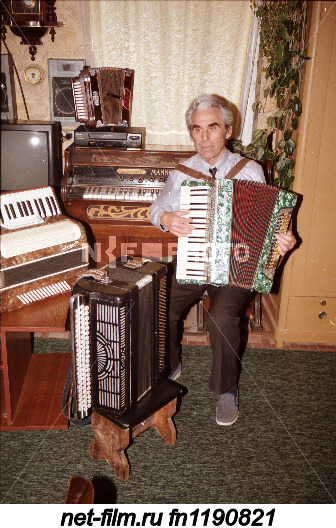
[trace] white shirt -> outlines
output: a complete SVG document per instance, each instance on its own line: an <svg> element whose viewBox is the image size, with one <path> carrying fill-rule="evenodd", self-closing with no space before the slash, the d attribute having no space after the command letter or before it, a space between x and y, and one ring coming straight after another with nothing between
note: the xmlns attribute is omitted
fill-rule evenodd
<svg viewBox="0 0 336 528"><path fill-rule="evenodd" d="M198 181L193 178L176 170L172 170L168 178L165 186L162 192L150 207L150 219L153 225L164 231L167 231L160 226L160 218L162 213L176 211L180 210L180 194L181 184L186 180ZM241 154L232 153L226 149L218 162L212 166L207 163L197 154L182 163L183 165L201 172L206 175L209 175L209 168L217 167L216 179L224 179L228 173L242 158ZM251 159L233 179L240 179L262 183L266 183L263 171L260 165Z"/></svg>

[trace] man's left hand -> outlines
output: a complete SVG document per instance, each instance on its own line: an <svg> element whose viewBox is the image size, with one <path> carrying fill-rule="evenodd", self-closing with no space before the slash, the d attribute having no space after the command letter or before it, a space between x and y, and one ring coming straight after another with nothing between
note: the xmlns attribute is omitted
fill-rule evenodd
<svg viewBox="0 0 336 528"><path fill-rule="evenodd" d="M294 247L296 243L296 239L290 230L285 233L281 234L277 234L276 237L278 245L278 251L281 256L283 256L290 250Z"/></svg>

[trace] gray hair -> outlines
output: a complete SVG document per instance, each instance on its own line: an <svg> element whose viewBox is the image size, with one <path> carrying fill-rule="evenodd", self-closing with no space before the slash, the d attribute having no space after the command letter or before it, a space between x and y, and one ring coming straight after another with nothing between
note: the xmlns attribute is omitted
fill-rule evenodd
<svg viewBox="0 0 336 528"><path fill-rule="evenodd" d="M191 127L191 119L192 113L196 110L205 110L214 107L219 108L221 112L223 121L226 126L232 125L233 121L233 115L226 102L214 96L207 94L201 94L190 103L189 107L186 112L185 117L187 126L190 131Z"/></svg>

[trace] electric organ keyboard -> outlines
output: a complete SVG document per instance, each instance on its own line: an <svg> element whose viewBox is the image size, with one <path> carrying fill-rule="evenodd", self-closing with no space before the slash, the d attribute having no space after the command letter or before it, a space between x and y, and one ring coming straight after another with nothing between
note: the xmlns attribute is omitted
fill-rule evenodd
<svg viewBox="0 0 336 528"><path fill-rule="evenodd" d="M22 191L1 194L1 222L2 226L1 243L1 270L0 275L1 301L1 311L9 311L55 295L71 291L73 285L76 281L80 273L88 268L88 245L84 229L82 225L62 215L54 190L50 186Z"/></svg>

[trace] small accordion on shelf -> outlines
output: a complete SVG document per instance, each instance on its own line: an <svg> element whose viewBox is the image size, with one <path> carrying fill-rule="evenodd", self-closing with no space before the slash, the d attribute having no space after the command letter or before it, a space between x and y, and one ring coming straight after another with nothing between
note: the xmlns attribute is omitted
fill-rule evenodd
<svg viewBox="0 0 336 528"><path fill-rule="evenodd" d="M180 210L191 210L189 215L195 228L188 237L179 237L177 255L177 281L186 284L208 284L223 285L230 284L264 293L270 293L279 257L275 235L287 231L293 209L297 200L297 195L293 192L255 182L236 179L226 179L206 182L184 181L181 188Z"/></svg>
<svg viewBox="0 0 336 528"><path fill-rule="evenodd" d="M1 210L0 214L2 233L0 237L0 260L1 266L0 277L1 311L9 311L26 306L63 293L70 293L74 284L82 272L87 271L89 260L89 246L84 228L80 223L65 216L61 212L54 189L50 187L42 187L1 194Z"/></svg>
<svg viewBox="0 0 336 528"><path fill-rule="evenodd" d="M134 76L134 70L108 67L104 68L90 68L86 67L80 72L79 76L71 80L75 111L75 120L92 127L105 125L121 125L130 126Z"/></svg>
<svg viewBox="0 0 336 528"><path fill-rule="evenodd" d="M142 399L162 378L165 365L166 337L166 266L160 263L127 257L122 257L115 262L99 270L90 270L87 275L77 282L70 300L70 317L72 346L73 416L78 420L88 417L95 411L112 419L135 408Z"/></svg>

